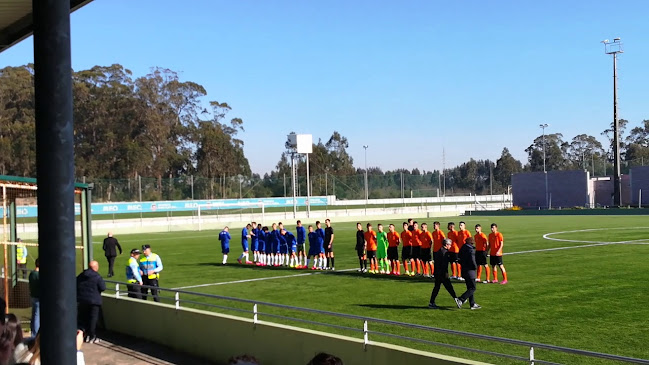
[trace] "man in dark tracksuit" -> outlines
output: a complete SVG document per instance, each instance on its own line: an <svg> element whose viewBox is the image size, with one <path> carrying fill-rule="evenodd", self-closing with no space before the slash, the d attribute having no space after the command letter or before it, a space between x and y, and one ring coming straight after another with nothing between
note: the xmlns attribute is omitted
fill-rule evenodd
<svg viewBox="0 0 649 365"><path fill-rule="evenodd" d="M451 239L445 239L442 244L442 246L438 251L434 253L434 271L435 285L430 297L429 308L436 309L440 308L435 304L435 300L439 292L442 283L446 289L453 298L457 301L457 296L448 275L448 269L450 258L448 254L448 250L452 244Z"/></svg>
<svg viewBox="0 0 649 365"><path fill-rule="evenodd" d="M122 249L117 239L113 237L113 233L109 231L108 237L104 239L103 244L103 249L108 262L108 277L114 276L114 271L113 271L115 259L117 255L117 249L119 249L119 254L122 255Z"/></svg>
<svg viewBox="0 0 649 365"><path fill-rule="evenodd" d="M462 276L465 280L467 291L460 296L456 301L459 309L468 299L472 310L479 309L482 307L475 302L474 297L474 293L476 290L476 281L475 283L477 266L475 258L475 252L474 239L470 237L466 239L465 243L461 248L458 255L461 266L461 272Z"/></svg>
<svg viewBox="0 0 649 365"><path fill-rule="evenodd" d="M98 271L99 267L97 261L91 261L88 269L82 272L76 279L77 289L78 315L78 323L85 333L85 342L99 342L96 335L96 327L102 302L101 292L105 291L106 287L104 282Z"/></svg>

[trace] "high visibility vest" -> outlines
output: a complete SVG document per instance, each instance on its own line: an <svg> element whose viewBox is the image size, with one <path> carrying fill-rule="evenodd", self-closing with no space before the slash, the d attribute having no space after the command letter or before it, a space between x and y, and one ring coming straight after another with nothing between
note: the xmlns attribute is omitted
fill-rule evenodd
<svg viewBox="0 0 649 365"><path fill-rule="evenodd" d="M126 272L127 282L133 284L131 283L136 283L138 282L135 277L135 276L131 267L132 263L135 263L139 270L139 265L137 261L134 257L130 257L128 263L126 267Z"/></svg>
<svg viewBox="0 0 649 365"><path fill-rule="evenodd" d="M140 270L145 273L158 267L157 263L158 255L154 253L150 253L152 254L148 257L144 256L140 258L140 265L139 263ZM159 273L154 273L152 274L148 274L147 279L159 279Z"/></svg>
<svg viewBox="0 0 649 365"><path fill-rule="evenodd" d="M20 264L25 264L27 263L27 259L26 250L27 252L26 246L22 245L18 245L17 247L16 245L16 255L17 263Z"/></svg>

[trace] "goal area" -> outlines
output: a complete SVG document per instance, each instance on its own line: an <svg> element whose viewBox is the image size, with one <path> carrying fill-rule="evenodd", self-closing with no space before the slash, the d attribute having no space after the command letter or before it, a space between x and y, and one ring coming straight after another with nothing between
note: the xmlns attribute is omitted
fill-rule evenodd
<svg viewBox="0 0 649 365"><path fill-rule="evenodd" d="M265 218L265 203L261 202L239 202L235 204L205 204L197 206L198 230L220 229L219 224L227 224L232 221L243 222L263 222Z"/></svg>

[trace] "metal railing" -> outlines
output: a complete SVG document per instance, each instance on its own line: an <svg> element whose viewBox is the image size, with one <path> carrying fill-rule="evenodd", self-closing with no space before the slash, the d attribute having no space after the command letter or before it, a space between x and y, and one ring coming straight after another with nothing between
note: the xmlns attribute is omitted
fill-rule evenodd
<svg viewBox="0 0 649 365"><path fill-rule="evenodd" d="M559 363L538 359L535 355L535 351L539 349L591 358L615 361L624 363L649 364L649 360L616 355L532 342L427 326L376 318L320 310L231 297L182 290L141 285L140 287L150 289L158 289L158 298L173 304L176 310L182 310L182 303L210 308L243 313L252 315L253 325L259 324L259 316L281 320L289 321L347 331L362 333L364 348L372 344L368 336L373 335L446 348L519 361L532 365L541 364L558 365ZM524 347L526 356L521 356L485 350L447 343L370 330L369 324L385 325L427 332L495 342L502 344ZM260 306L294 311L298 313L308 313L351 320L357 320L363 323L363 328L348 327L343 325L321 322L258 311ZM251 309L244 309L186 299L181 299L181 295L194 296L216 300L234 302L253 305ZM127 295L126 283L106 280L107 283L115 284L115 289L107 288L118 299ZM173 293L173 296L159 295L163 293ZM146 297L151 297L150 292Z"/></svg>

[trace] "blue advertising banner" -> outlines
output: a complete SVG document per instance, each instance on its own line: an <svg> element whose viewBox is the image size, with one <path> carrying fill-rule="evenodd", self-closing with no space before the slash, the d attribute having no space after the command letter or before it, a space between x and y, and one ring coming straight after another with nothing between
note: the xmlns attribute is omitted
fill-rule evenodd
<svg viewBox="0 0 649 365"><path fill-rule="evenodd" d="M274 207L293 207L293 198L254 198L252 199L236 199L176 201L137 202L117 203L93 203L91 209L93 214L113 214L187 211L197 210L199 204L203 210L238 209L251 207L251 204L263 203L265 208ZM17 218L37 217L37 206L17 206ZM310 206L323 206L327 205L327 197L323 196L310 197ZM298 197L296 200L297 206L303 207L306 206L306 197ZM78 203L75 206L75 214L80 214L80 207Z"/></svg>

